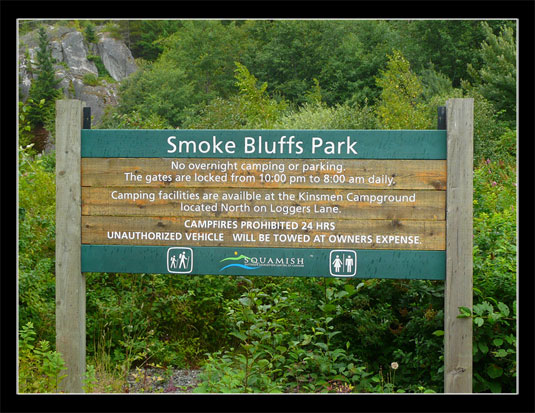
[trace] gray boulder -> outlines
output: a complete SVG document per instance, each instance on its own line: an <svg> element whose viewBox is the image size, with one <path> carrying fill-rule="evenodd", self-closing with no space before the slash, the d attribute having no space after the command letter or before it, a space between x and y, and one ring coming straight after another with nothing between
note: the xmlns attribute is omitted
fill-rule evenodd
<svg viewBox="0 0 535 413"><path fill-rule="evenodd" d="M95 64L87 59L88 51L87 53L87 48L84 43L83 34L77 31L73 31L64 35L61 41L63 60L72 71L82 75L85 74L90 73L98 76L98 71ZM55 54L59 56L59 51Z"/></svg>
<svg viewBox="0 0 535 413"><path fill-rule="evenodd" d="M131 52L125 44L124 42L108 37L104 34L99 35L98 51L104 65L111 77L116 81L120 81L137 70L137 67Z"/></svg>
<svg viewBox="0 0 535 413"><path fill-rule="evenodd" d="M52 58L57 62L61 62L64 61L63 50L62 45L60 42L56 41L52 41L50 44Z"/></svg>

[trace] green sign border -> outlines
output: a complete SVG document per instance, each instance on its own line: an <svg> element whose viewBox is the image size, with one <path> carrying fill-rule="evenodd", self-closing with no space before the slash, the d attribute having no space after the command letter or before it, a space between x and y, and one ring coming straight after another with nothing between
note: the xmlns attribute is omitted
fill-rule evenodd
<svg viewBox="0 0 535 413"><path fill-rule="evenodd" d="M331 275L329 265L331 251L355 251L357 259L356 274L352 277L339 278L377 278L410 279L445 280L446 256L445 251L370 250L334 249L265 248L199 247L165 246L86 245L82 245L81 254L82 272L152 273L165 274L174 274L168 267L168 250L173 247L177 252L190 250L193 257L193 266L182 275L206 275L278 276L317 277L329 277L338 278Z"/></svg>
<svg viewBox="0 0 535 413"><path fill-rule="evenodd" d="M445 130L100 130L82 129L81 134L81 157L100 157L179 158L183 157L200 158L236 158L297 159L414 159L445 160L447 155L447 138ZM176 137L175 143L182 139L198 143L204 140L210 143L215 135L219 141L227 142L232 141L236 143L235 153L192 153L182 154L177 151L169 154L168 149L174 149L166 142L171 135ZM294 141L303 141L303 150L301 154L292 153L281 153L269 154L265 152L245 153L244 148L245 137L249 136L258 140L259 135L264 143L278 142L282 136L295 136ZM311 142L313 137L320 137L326 142L333 142L337 148L341 142L342 153L346 148L346 140L349 135L352 142L357 141L354 147L358 154L346 153L327 155L321 150L315 153L311 153Z"/></svg>

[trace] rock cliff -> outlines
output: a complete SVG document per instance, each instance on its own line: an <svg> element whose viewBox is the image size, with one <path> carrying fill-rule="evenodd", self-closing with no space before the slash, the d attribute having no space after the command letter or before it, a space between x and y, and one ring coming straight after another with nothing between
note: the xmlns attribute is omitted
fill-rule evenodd
<svg viewBox="0 0 535 413"><path fill-rule="evenodd" d="M59 87L62 89L64 98L78 99L84 101L91 109L94 125L98 123L102 117L106 106L117 104L118 89L121 81L138 69L131 52L123 41L112 38L109 34L97 29L97 40L93 44L85 41L83 34L72 27L58 26L47 26L46 30L50 41L50 49L55 62L56 79L60 79ZM36 62L38 46L38 31L36 30L19 38L19 95L21 100L26 100L32 81L36 75L31 71Z"/></svg>

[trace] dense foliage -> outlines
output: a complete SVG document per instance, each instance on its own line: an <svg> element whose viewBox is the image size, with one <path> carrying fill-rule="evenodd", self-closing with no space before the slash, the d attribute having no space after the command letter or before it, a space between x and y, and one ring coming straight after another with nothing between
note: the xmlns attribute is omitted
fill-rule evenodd
<svg viewBox="0 0 535 413"><path fill-rule="evenodd" d="M436 108L452 97L474 97L474 308L461 310L461 316L474 319L474 392L516 392L516 217L515 30L511 22L447 21L358 21L135 21L107 22L106 29L128 41L142 68L122 84L121 105L105 114L101 128L162 128L433 129L436 124ZM444 282L415 280L298 278L272 277L173 276L153 274L87 274L87 313L88 391L121 392L127 372L136 367L202 368L200 392L443 392ZM55 392L63 362L54 350L55 322L55 281L54 276L55 199L54 154L37 154L24 144L19 150L19 387L23 392ZM28 116L30 104L45 105L53 96L21 104L19 133L22 138L31 126ZM96 22L78 23L90 42Z"/></svg>

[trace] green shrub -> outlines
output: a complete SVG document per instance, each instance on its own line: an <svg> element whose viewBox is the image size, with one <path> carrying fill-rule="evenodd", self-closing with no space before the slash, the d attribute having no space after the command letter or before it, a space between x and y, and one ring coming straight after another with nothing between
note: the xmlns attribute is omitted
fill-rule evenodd
<svg viewBox="0 0 535 413"><path fill-rule="evenodd" d="M380 76L376 78L377 85L382 89L381 96L376 109L378 121L382 129L429 129L431 125L426 115L427 109L422 100L423 87L417 76L410 71L410 64L399 51L394 50L393 55L388 57L387 70L381 71Z"/></svg>
<svg viewBox="0 0 535 413"><path fill-rule="evenodd" d="M19 101L19 109L18 114L19 118L18 129L18 143L19 147L25 148L27 154L35 155L35 151L33 148L34 144L32 144L33 136L31 132L32 126L28 117L29 113L33 107L37 106L41 111L44 107L45 103L45 99L41 99L38 103L34 102L32 98L28 98L25 102Z"/></svg>
<svg viewBox="0 0 535 413"><path fill-rule="evenodd" d="M496 393L516 393L516 300L509 306L491 297L483 297L480 291L476 291L473 310L463 307L461 317L472 317L474 325L473 358L473 382L474 392L479 393L489 391Z"/></svg>
<svg viewBox="0 0 535 413"><path fill-rule="evenodd" d="M481 161L490 158L494 159L499 158L504 154L499 142L502 137L508 130L506 124L499 119L499 114L491 103L478 93L472 90L466 93L466 97L474 97L474 164L476 165Z"/></svg>
<svg viewBox="0 0 535 413"><path fill-rule="evenodd" d="M396 374L396 391L417 391L419 386L439 392L443 390L443 349L442 338L432 334L435 330L443 328L443 282L420 280L409 280L368 279L370 280L355 280L355 283L342 283L338 280L329 280L328 294L337 298L334 302L333 315L335 328L343 333L336 337L336 345L341 346L348 341L353 352L360 356L370 372L388 371L392 362L398 363L400 367ZM374 388L366 391L378 391L377 383Z"/></svg>
<svg viewBox="0 0 535 413"><path fill-rule="evenodd" d="M115 81L111 76L107 70L100 56L96 55L88 55L87 58L90 61L94 63L97 68L99 78L104 78L109 82L115 82Z"/></svg>
<svg viewBox="0 0 535 413"><path fill-rule="evenodd" d="M477 167L474 172L474 292L474 305L471 313L474 323L474 391L479 392L487 391L508 393L516 391L516 254L516 165L510 161L511 156L508 150L507 163L500 159L488 159ZM501 141L508 142L517 134L508 131Z"/></svg>
<svg viewBox="0 0 535 413"><path fill-rule="evenodd" d="M101 82L97 75L96 75L92 73L88 73L84 75L82 79L83 83L89 86L96 86L100 85L100 81Z"/></svg>
<svg viewBox="0 0 535 413"><path fill-rule="evenodd" d="M200 104L186 111L185 119L182 126L186 129L210 129L214 128L225 129L244 129L248 122L246 115L242 112L243 106L240 102L240 96L234 96L227 99L223 99L219 97L215 98L209 102Z"/></svg>
<svg viewBox="0 0 535 413"><path fill-rule="evenodd" d="M308 323L303 323L302 309L296 306L294 301L298 294L289 292L276 285L266 284L263 289L251 287L239 298L229 302L227 312L229 325L232 330L230 334L236 338L237 349L231 348L227 351L218 351L210 355L201 375L201 385L195 391L200 392L323 392L341 390L350 391L368 375L358 359L344 348L332 346L333 338L340 333L331 324L333 318L325 315L316 317Z"/></svg>
<svg viewBox="0 0 535 413"><path fill-rule="evenodd" d="M377 125L374 112L372 108L367 106L361 107L357 105L351 106L347 104L339 105L332 107L319 103L305 103L302 107L283 116L273 124L273 129L375 129Z"/></svg>
<svg viewBox="0 0 535 413"><path fill-rule="evenodd" d="M29 322L33 322L38 339L55 343L55 279L54 275L55 259L55 191L54 154L33 157L29 155L27 149L19 148L19 237L18 274L19 296L19 322L24 325Z"/></svg>
<svg viewBox="0 0 535 413"><path fill-rule="evenodd" d="M20 329L19 336L19 392L24 393L41 393L58 392L58 384L67 376L61 373L65 368L65 364L60 354L52 350L48 341L42 340L35 345L36 337L32 322L28 322Z"/></svg>
<svg viewBox="0 0 535 413"><path fill-rule="evenodd" d="M223 303L226 298L239 294L234 277L199 276L187 276L170 277L166 274L98 274L88 273L86 278L87 286L87 316L88 354L97 359L104 365L114 365L124 374L132 367L140 367L149 363L183 368L199 366L204 353L214 351L228 344L227 332L224 326L224 316Z"/></svg>
<svg viewBox="0 0 535 413"><path fill-rule="evenodd" d="M125 114L120 114L111 107L107 107L104 115L98 127L101 129L172 129L172 127L162 118L158 115L153 113L147 116L142 116L139 112L135 111Z"/></svg>
<svg viewBox="0 0 535 413"><path fill-rule="evenodd" d="M116 23L112 22L108 22L104 25L103 32L107 33L113 38L117 40L122 40L123 37L121 31L121 27Z"/></svg>

